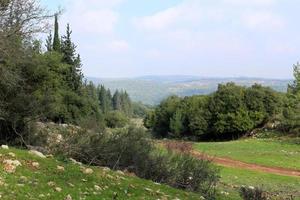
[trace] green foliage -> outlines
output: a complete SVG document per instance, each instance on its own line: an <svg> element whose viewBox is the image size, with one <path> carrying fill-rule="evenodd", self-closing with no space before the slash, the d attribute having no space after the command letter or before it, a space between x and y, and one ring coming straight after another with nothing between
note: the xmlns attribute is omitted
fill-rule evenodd
<svg viewBox="0 0 300 200"><path fill-rule="evenodd" d="M112 111L108 113L107 113L105 117L105 121L107 126L110 128L121 128L127 125L129 121L127 116L123 113L119 111Z"/></svg>
<svg viewBox="0 0 300 200"><path fill-rule="evenodd" d="M180 135L184 130L183 120L182 111L178 110L174 113L173 117L170 120L170 131L175 134L175 137L180 137Z"/></svg>
<svg viewBox="0 0 300 200"><path fill-rule="evenodd" d="M218 179L218 170L211 165L209 161L199 160L187 155L180 155L173 153L163 153L158 151L152 143L152 141L144 129L131 126L125 128L112 130L100 134L90 131L86 132L85 130L80 131L76 134L72 133L68 136L64 136L65 141L53 150L68 157L72 157L83 162L103 166L107 166L113 169L127 170L136 174L137 176L155 181L159 183L164 183L174 187L196 192L209 199L215 199L216 192L214 188Z"/></svg>
<svg viewBox="0 0 300 200"><path fill-rule="evenodd" d="M59 29L58 18L58 14L56 14L55 17L54 32L54 36L53 43L52 47L54 51L60 52L61 48L61 46L59 34Z"/></svg>
<svg viewBox="0 0 300 200"><path fill-rule="evenodd" d="M145 126L154 130L152 131L160 136L190 137L194 139L205 138L213 138L225 139L240 136L265 123L281 111L281 100L280 95L271 89L256 84L249 88L238 86L233 83L229 83L224 85L219 85L218 90L213 94L206 96L196 96L181 98L173 96L165 100L157 107L153 113L149 113L144 120Z"/></svg>
<svg viewBox="0 0 300 200"><path fill-rule="evenodd" d="M300 134L300 65L298 62L294 67L294 77L295 79L293 84L289 86L287 98L285 100L284 110L283 110L281 118L280 117L281 123L281 129L287 132L292 133Z"/></svg>

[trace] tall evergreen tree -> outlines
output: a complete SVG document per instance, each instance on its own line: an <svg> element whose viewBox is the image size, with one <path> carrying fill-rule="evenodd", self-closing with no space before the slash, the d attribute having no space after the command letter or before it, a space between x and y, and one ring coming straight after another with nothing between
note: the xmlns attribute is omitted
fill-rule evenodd
<svg viewBox="0 0 300 200"><path fill-rule="evenodd" d="M71 36L72 32L70 28L70 27L69 23L67 26L66 35L62 37L61 50L61 51L63 55L63 62L69 65L68 71L67 71L66 75L66 79L71 89L77 92L82 84L83 75L81 69L82 67L80 55L76 55L76 46L72 41Z"/></svg>
<svg viewBox="0 0 300 200"><path fill-rule="evenodd" d="M300 63L296 63L298 64L294 65L294 77L295 79L292 85L289 85L289 92L295 94L300 92Z"/></svg>
<svg viewBox="0 0 300 200"><path fill-rule="evenodd" d="M53 50L59 52L60 52L61 46L59 35L59 29L58 18L58 14L56 14L55 17L54 32L53 46Z"/></svg>
<svg viewBox="0 0 300 200"><path fill-rule="evenodd" d="M112 103L113 101L113 109L115 110L119 110L120 112L122 108L121 103L121 96L119 91L117 89L115 93L114 92Z"/></svg>

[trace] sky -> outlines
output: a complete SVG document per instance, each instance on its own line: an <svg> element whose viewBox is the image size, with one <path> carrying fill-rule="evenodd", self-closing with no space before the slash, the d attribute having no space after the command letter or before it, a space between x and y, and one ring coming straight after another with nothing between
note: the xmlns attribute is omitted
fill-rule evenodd
<svg viewBox="0 0 300 200"><path fill-rule="evenodd" d="M99 77L134 77L148 75L192 75L206 77L238 77L242 76L286 79L292 77L292 66L300 60L300 33L299 14L300 0L40 0L43 5L54 11L61 7L64 11L60 19L60 30L62 35L65 30L65 25L69 22L73 32L72 37L77 46L83 61L83 71L86 76Z"/></svg>

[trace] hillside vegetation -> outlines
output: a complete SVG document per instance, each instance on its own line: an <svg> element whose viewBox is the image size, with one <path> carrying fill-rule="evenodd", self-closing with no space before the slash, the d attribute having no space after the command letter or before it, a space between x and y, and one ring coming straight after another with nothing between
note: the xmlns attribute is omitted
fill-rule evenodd
<svg viewBox="0 0 300 200"><path fill-rule="evenodd" d="M26 150L11 149L0 149L0 166L1 170L0 173L1 177L0 182L0 195L1 199L10 200L14 199L17 200L30 199L34 200L41 199L65 200L77 199L96 200L101 199L105 200L118 199L143 199L147 200L166 199L201 199L199 195L180 191L164 185L158 184L138 178L129 174L125 175L122 171L116 172L112 171L108 168L92 167L82 165L68 159L56 159L51 157L43 158L30 153ZM10 170L8 160L13 161L20 162L20 165L14 170Z"/></svg>

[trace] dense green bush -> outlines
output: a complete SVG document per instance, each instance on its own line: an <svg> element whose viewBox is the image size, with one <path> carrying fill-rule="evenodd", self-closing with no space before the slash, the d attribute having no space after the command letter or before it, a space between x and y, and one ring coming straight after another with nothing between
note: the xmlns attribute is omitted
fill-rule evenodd
<svg viewBox="0 0 300 200"><path fill-rule="evenodd" d="M123 113L118 111L112 111L107 114L106 113L105 119L106 125L110 128L121 128L125 126L127 123L128 125L129 120L127 116Z"/></svg>
<svg viewBox="0 0 300 200"><path fill-rule="evenodd" d="M76 133L66 133L64 141L52 149L59 155L63 155L74 158L85 163L101 166L106 166L116 170L126 170L135 174L140 177L152 180L160 183L164 183L174 187L196 192L210 199L214 199L215 193L215 185L218 180L217 169L211 165L209 161L198 160L187 155L176 154L169 152L162 152L153 145L149 136L144 129L131 126L120 129L116 129L103 133L95 133L91 131L86 132L82 129Z"/></svg>
<svg viewBox="0 0 300 200"><path fill-rule="evenodd" d="M147 128L151 128L156 135L163 137L186 137L194 139L207 138L225 139L239 137L257 127L261 126L281 111L282 108L280 95L268 87L263 87L256 84L249 88L238 86L233 83L229 83L224 85L219 85L218 90L214 93L210 95L196 96L181 98L174 96L170 97L162 102L154 111L149 113L145 118L144 123Z"/></svg>

